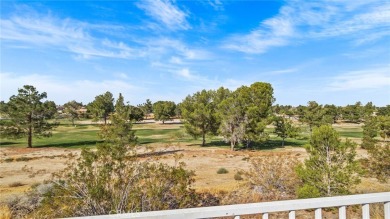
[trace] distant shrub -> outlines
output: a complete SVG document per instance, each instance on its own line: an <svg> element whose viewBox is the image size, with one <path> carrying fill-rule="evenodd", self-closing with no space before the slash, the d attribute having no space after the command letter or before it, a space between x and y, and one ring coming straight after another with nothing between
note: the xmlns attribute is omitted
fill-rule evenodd
<svg viewBox="0 0 390 219"><path fill-rule="evenodd" d="M244 161L249 161L250 157L245 157L241 159Z"/></svg>
<svg viewBox="0 0 390 219"><path fill-rule="evenodd" d="M234 179L238 181L243 180L242 176L240 172L238 172L234 175Z"/></svg>
<svg viewBox="0 0 390 219"><path fill-rule="evenodd" d="M25 185L23 183L19 182L14 182L10 184L9 183L9 187L19 187Z"/></svg>
<svg viewBox="0 0 390 219"><path fill-rule="evenodd" d="M34 158L24 157L19 157L14 160L16 161L28 161L33 159Z"/></svg>
<svg viewBox="0 0 390 219"><path fill-rule="evenodd" d="M229 171L227 169L223 168L219 168L217 171L217 174L227 174Z"/></svg>
<svg viewBox="0 0 390 219"><path fill-rule="evenodd" d="M14 158L5 158L4 161L7 162L13 162L14 160Z"/></svg>

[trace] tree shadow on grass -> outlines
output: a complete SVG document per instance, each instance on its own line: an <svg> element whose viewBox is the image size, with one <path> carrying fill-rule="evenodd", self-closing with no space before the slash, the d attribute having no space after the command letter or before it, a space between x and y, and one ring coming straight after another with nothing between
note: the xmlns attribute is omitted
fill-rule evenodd
<svg viewBox="0 0 390 219"><path fill-rule="evenodd" d="M227 142L220 140L215 140L213 141L214 140L207 142L206 143L204 146L202 146L201 142L197 143L190 144L187 146L193 146L208 147L230 147L230 143L228 142Z"/></svg>
<svg viewBox="0 0 390 219"><path fill-rule="evenodd" d="M10 145L19 144L18 142L0 142L0 146Z"/></svg>
<svg viewBox="0 0 390 219"><path fill-rule="evenodd" d="M96 146L97 143L100 143L104 141L99 141L93 140L91 141L81 141L77 142L61 143L55 143L42 145L32 146L35 148L39 148L56 147L63 148L76 147L80 147L80 148L85 146L89 147L94 146Z"/></svg>
<svg viewBox="0 0 390 219"><path fill-rule="evenodd" d="M300 142L292 141L285 140L284 145L283 147L282 144L282 140L269 140L265 142L256 142L252 144L249 148L247 148L243 146L239 149L244 150L248 149L251 150L271 150L279 148L283 148L287 146L296 147L301 147L306 144L304 142Z"/></svg>
<svg viewBox="0 0 390 219"><path fill-rule="evenodd" d="M293 141L285 140L284 145L284 147L282 147L282 140L269 140L265 142L255 142L251 144L248 148L244 145L240 145L235 147L236 150L271 150L279 148L283 148L287 146L296 147L301 147L306 144L304 141ZM220 140L215 140L217 141L212 141L208 142L205 146L201 146L201 143L196 143L188 145L190 146L213 147L229 147L230 149L230 144L231 143Z"/></svg>
<svg viewBox="0 0 390 219"><path fill-rule="evenodd" d="M177 152L183 151L185 150L179 149L175 150L161 151L148 152L136 155L138 157L142 158L154 156L159 156L169 154L173 154Z"/></svg>

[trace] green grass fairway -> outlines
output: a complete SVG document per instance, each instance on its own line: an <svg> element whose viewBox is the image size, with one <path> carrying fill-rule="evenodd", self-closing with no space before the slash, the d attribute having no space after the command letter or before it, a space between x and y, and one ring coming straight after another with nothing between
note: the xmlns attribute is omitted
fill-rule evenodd
<svg viewBox="0 0 390 219"><path fill-rule="evenodd" d="M362 128L358 127L359 128L335 128L339 133L341 137L350 138L362 138L363 136L363 132Z"/></svg>
<svg viewBox="0 0 390 219"><path fill-rule="evenodd" d="M53 136L49 138L33 138L33 147L48 147L71 148L76 148L95 147L97 143L101 142L98 137L99 125L93 124L79 124L75 126L71 125L69 122L65 122L65 124L61 123L53 132ZM144 145L154 143L177 143L182 142L192 146L200 146L201 142L201 138L194 140L190 135L186 134L182 124L165 124L165 125L154 123L143 123L139 124L135 124L132 128L136 131L136 135L138 138L138 144ZM273 127L268 127L265 131L271 135L269 141L261 143L254 143L251 148L254 149L264 149L268 150L277 148L281 148L282 140L273 133ZM303 126L301 128L302 132L298 139L285 138L285 147L301 147L309 142L310 134L307 127ZM335 128L340 134L340 137L345 138L362 138L362 128L346 126L346 127L339 126ZM26 147L27 143L26 139L0 139L0 147ZM224 142L221 137L212 137L208 136L206 140L206 147L215 147L229 148L230 147L229 143ZM241 148L245 148L243 145Z"/></svg>
<svg viewBox="0 0 390 219"><path fill-rule="evenodd" d="M71 125L59 125L53 132L52 137L48 138L33 138L33 147L50 147L71 148L94 147L99 140L97 135L99 127L95 125L78 125L75 127ZM16 140L12 139L1 139L0 144L1 147L8 146L23 147L27 147L27 139L20 139Z"/></svg>

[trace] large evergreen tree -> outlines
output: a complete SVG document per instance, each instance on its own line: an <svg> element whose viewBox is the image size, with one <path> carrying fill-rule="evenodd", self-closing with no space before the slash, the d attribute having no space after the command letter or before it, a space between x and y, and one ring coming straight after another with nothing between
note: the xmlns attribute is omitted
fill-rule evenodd
<svg viewBox="0 0 390 219"><path fill-rule="evenodd" d="M294 126L291 120L285 118L281 116L280 117L276 117L274 121L275 128L274 132L277 136L282 138L282 147L284 147L284 143L286 138L294 138L298 136L299 132L299 128Z"/></svg>
<svg viewBox="0 0 390 219"><path fill-rule="evenodd" d="M104 127L103 125L99 135L105 143L111 144L115 146L119 146L122 148L127 148L123 145L129 145L133 146L136 140L136 138L132 129L132 125L130 117L131 116L130 111L130 107L124 104L124 99L121 93L119 96L114 107L115 111L111 116L111 124L106 124Z"/></svg>
<svg viewBox="0 0 390 219"><path fill-rule="evenodd" d="M217 120L217 113L215 97L216 95L215 91L211 90L207 91L205 90L200 91L191 96L187 96L183 102L181 103L182 117L184 121L185 128L188 133L195 138L202 136L202 146L204 146L206 141L205 140L206 134L216 134L218 129L219 124Z"/></svg>
<svg viewBox="0 0 390 219"><path fill-rule="evenodd" d="M390 116L378 116L377 118L379 130L380 137L381 136L385 142L386 141L388 140L386 139L390 137Z"/></svg>
<svg viewBox="0 0 390 219"><path fill-rule="evenodd" d="M352 105L348 105L343 108L342 116L344 120L355 123L360 123L364 117L364 107L363 107L361 102L359 101Z"/></svg>
<svg viewBox="0 0 390 219"><path fill-rule="evenodd" d="M312 132L313 127L318 127L326 123L330 123L334 121L332 120L326 121L327 117L325 117L325 111L322 106L315 101L309 101L306 107L302 107L302 108L300 116L300 121L309 125L310 132Z"/></svg>
<svg viewBox="0 0 390 219"><path fill-rule="evenodd" d="M381 181L384 182L388 182L390 179L390 142L379 142L381 143L376 142L378 143L368 150L370 156L369 157L368 161L370 173L372 174Z"/></svg>
<svg viewBox="0 0 390 219"><path fill-rule="evenodd" d="M155 120L162 121L164 125L165 121L166 121L171 119L175 114L175 110L176 106L174 102L170 101L158 101L153 104L153 108L154 116Z"/></svg>
<svg viewBox="0 0 390 219"><path fill-rule="evenodd" d="M374 148L377 141L375 138L376 137L378 133L378 129L377 118L372 116L369 116L365 118L365 122L363 126L363 135L361 147L369 150Z"/></svg>
<svg viewBox="0 0 390 219"><path fill-rule="evenodd" d="M95 121L98 121L99 119L103 119L105 124L107 124L107 120L109 116L114 110L114 99L112 93L111 93L107 91L107 92L101 95L96 96L94 101L88 104L87 108L88 110L92 115Z"/></svg>
<svg viewBox="0 0 390 219"><path fill-rule="evenodd" d="M329 125L324 125L319 127L315 127L311 136L310 145L305 148L309 154L309 158L305 160L303 165L298 166L297 172L302 182L302 186L298 190L298 196L304 198L330 196L349 194L352 187L360 182L358 174L360 170L358 163L355 159L356 155L356 144L347 139L346 143L342 143L337 132Z"/></svg>
<svg viewBox="0 0 390 219"><path fill-rule="evenodd" d="M50 137L52 129L57 126L57 123L50 123L48 119L52 118L56 112L56 104L52 101L47 101L43 102L43 100L47 98L46 92L40 93L36 90L36 88L30 85L25 85L20 89L18 90L18 94L11 96L9 102L5 104L1 107L2 112L9 120L3 121L0 127L0 133L2 137L15 138L20 138L27 137L28 147L32 147L32 142L33 136L38 137Z"/></svg>
<svg viewBox="0 0 390 219"><path fill-rule="evenodd" d="M78 120L80 116L79 110L83 107L82 103L80 103L74 100L73 100L64 104L64 111L67 115L67 116L71 121L74 126L74 122L77 118Z"/></svg>
<svg viewBox="0 0 390 219"><path fill-rule="evenodd" d="M274 100L272 86L268 83L257 82L249 86L242 86L233 92L224 100L219 105L219 115L221 120L220 131L227 141L231 142L231 149L233 150L236 144L244 141L248 147L253 141L261 141L268 138L264 131L267 124L271 121L270 117L272 109L272 104Z"/></svg>

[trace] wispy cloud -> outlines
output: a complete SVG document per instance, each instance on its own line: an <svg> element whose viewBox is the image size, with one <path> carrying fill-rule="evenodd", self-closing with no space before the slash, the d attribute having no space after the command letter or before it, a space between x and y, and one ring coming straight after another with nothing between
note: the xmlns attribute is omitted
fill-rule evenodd
<svg viewBox="0 0 390 219"><path fill-rule="evenodd" d="M176 72L177 75L187 80L193 80L197 78L198 78L198 77L192 74L188 68L183 68Z"/></svg>
<svg viewBox="0 0 390 219"><path fill-rule="evenodd" d="M389 72L390 70L390 66L386 66L384 67L376 68L363 70L353 71L348 72L344 73L332 78L332 82L328 86L328 90L337 91L348 90L371 89L377 89L386 88L386 87L390 89L390 76Z"/></svg>
<svg viewBox="0 0 390 219"><path fill-rule="evenodd" d="M263 53L274 47L278 47L293 44L298 40L305 40L336 37L342 36L349 39L356 45L381 39L390 36L390 2L386 1L373 2L369 1L309 1L303 2L291 1L281 8L277 15L261 22L259 27L248 33L234 35L230 37L224 42L223 47L229 49L251 54L258 54Z"/></svg>
<svg viewBox="0 0 390 219"><path fill-rule="evenodd" d="M51 14L40 14L30 9L25 11L27 13L19 13L9 17L1 18L0 23L1 29L0 38L3 42L3 46L25 49L31 48L42 47L64 51L74 54L77 59L87 59L97 57L127 59L131 59L148 58L153 60L163 58L168 60L173 56L177 57L176 61L181 60L201 60L208 59L212 56L207 50L196 48L191 48L183 42L179 40L165 37L152 37L142 38L138 37L130 38L127 37L124 42L117 38L113 37L109 39L100 37L108 32L122 32L126 27L115 25L100 25L83 22L68 18L62 18L56 17ZM156 4L149 1L148 4ZM168 2L162 2L165 4L171 4Z"/></svg>
<svg viewBox="0 0 390 219"><path fill-rule="evenodd" d="M363 5L368 8L363 12L359 12L355 15L350 17L344 17L335 19L327 24L321 29L312 33L313 36L320 37L350 36L355 39L355 42L359 42L361 43L381 38L385 36L390 36L390 30L389 32L390 24L390 4L387 0L383 5Z"/></svg>
<svg viewBox="0 0 390 219"><path fill-rule="evenodd" d="M210 6L214 8L214 10L219 11L223 11L224 9L223 3L219 0L208 0L207 2Z"/></svg>
<svg viewBox="0 0 390 219"><path fill-rule="evenodd" d="M2 30L0 33L0 39L6 42L8 46L15 42L15 46L21 46L21 42L25 47L42 46L55 48L75 54L85 58L96 57L125 58L124 59L139 57L143 55L139 50L134 49L122 42L116 42L105 39L99 39L94 37L90 32L99 30L100 27L95 25L70 19L61 19L48 15L39 15L35 13L31 13L23 16L13 16L7 19L1 19L0 23ZM105 28L109 28L107 25Z"/></svg>
<svg viewBox="0 0 390 219"><path fill-rule="evenodd" d="M191 28L186 18L188 14L180 9L177 5L174 5L172 1L166 0L147 0L141 1L136 3L136 6L143 10L156 21L162 24L167 28L171 30L186 30Z"/></svg>
<svg viewBox="0 0 390 219"><path fill-rule="evenodd" d="M271 47L283 46L289 43L288 42L287 37L293 36L293 28L292 24L288 19L284 19L279 17L275 17L264 21L261 25L260 28L253 31L248 34L242 35L238 35L231 37L228 41L224 46L226 48L239 51L246 53L250 53L254 54L259 53L263 53Z"/></svg>
<svg viewBox="0 0 390 219"><path fill-rule="evenodd" d="M183 60L193 60L191 61L200 60L209 60L213 58L213 54L207 50L202 48L194 48L189 46L185 43L179 40L171 38L163 37L158 38L151 38L141 42L138 42L148 48L148 53L152 54L163 55L163 54L168 55L174 56Z"/></svg>
<svg viewBox="0 0 390 219"><path fill-rule="evenodd" d="M286 74L296 72L299 70L296 68L288 68L286 69L276 70L267 72L268 74L275 75Z"/></svg>

